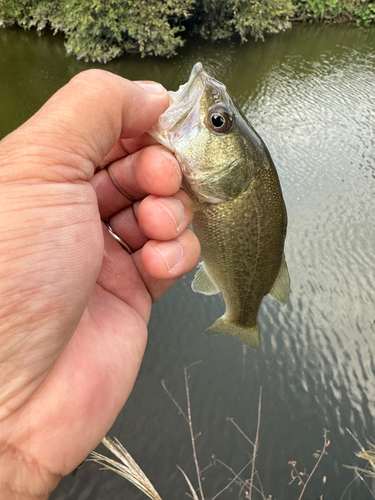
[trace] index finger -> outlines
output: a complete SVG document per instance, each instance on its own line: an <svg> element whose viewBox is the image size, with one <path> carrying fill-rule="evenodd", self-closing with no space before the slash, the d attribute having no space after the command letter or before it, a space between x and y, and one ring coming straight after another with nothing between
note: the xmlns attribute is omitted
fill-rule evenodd
<svg viewBox="0 0 375 500"><path fill-rule="evenodd" d="M0 155L0 181L19 178L41 178L45 180L74 182L78 180L90 181L96 168L121 138L131 138L140 136L156 121L158 117L169 106L169 98L167 92L161 85L150 82L141 82L137 84L111 73L100 70L88 70L77 75L54 95L34 116L18 129L6 137L1 143L2 149ZM34 159L34 161L24 161L19 165L20 156Z"/></svg>
<svg viewBox="0 0 375 500"><path fill-rule="evenodd" d="M142 149L147 146L152 145L158 144L158 142L150 135L146 132L140 136L134 138L128 139L119 139L118 141L108 154L104 158L99 166L99 169L103 169L108 165L119 159L123 158Z"/></svg>

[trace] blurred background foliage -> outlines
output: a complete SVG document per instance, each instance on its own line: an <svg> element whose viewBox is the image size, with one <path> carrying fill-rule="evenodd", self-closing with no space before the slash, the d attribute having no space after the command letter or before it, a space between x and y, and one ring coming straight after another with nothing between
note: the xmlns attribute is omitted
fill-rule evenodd
<svg viewBox="0 0 375 500"><path fill-rule="evenodd" d="M169 57L175 55L177 48L184 44L188 34L197 34L207 39L214 40L229 38L236 35L244 43L250 36L260 40L268 33L277 33L291 26L291 21L353 22L366 26L375 21L375 3L371 0L120 0L0 0L0 27L6 27L15 24L26 29L35 28L40 32L49 27L54 33L64 32L67 52L87 61L106 62L126 52Z"/></svg>

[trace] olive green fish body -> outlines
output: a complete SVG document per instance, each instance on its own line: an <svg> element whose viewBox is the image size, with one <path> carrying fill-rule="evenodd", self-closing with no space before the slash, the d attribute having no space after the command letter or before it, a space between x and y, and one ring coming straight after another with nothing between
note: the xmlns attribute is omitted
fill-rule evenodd
<svg viewBox="0 0 375 500"><path fill-rule="evenodd" d="M256 317L263 297L269 293L283 304L289 299L289 277L283 253L287 222L286 211L276 170L266 146L228 95L225 86L208 75L199 63L193 69L189 82L176 93L177 97L169 109L160 118L159 123L152 133L160 142L176 153L183 172L185 188L196 202L196 210L192 226L201 244L203 260L192 283L193 290L210 295L221 292L226 306L226 313L207 329L205 333L229 333L254 349L259 347L259 329Z"/></svg>
<svg viewBox="0 0 375 500"><path fill-rule="evenodd" d="M231 201L213 204L194 215L193 228L201 244L203 261L208 272L222 294L227 305L226 318L231 322L249 326L255 326L258 309L263 298L271 290L280 269L283 249L283 236L286 226L286 214L282 204L269 199L269 193L260 182L254 181L246 192Z"/></svg>
<svg viewBox="0 0 375 500"><path fill-rule="evenodd" d="M280 270L283 258L283 249L287 220L285 208L282 198L274 194L280 191L277 177L273 172L265 171L258 176L244 193L229 201L211 205L194 215L193 228L201 244L204 270L216 285L217 289L222 293L226 306L224 329L235 335L236 329L227 324L248 327L248 332L237 331L237 336L244 342L255 348L259 346L259 336L257 322L257 315L263 297L271 291ZM214 324L206 333L214 332L220 325ZM198 291L200 284L195 284L194 288ZM279 298L282 303L286 299Z"/></svg>

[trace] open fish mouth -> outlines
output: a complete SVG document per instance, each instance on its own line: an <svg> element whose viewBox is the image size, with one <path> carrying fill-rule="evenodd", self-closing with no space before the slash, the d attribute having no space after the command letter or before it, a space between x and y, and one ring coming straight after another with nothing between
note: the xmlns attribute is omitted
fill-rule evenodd
<svg viewBox="0 0 375 500"><path fill-rule="evenodd" d="M158 125L161 131L166 130L172 132L177 129L180 124L184 121L194 106L201 100L207 81L212 80L212 78L205 71L201 63L199 62L194 65L190 75L188 82L180 86L176 92L170 91L169 93L171 105L160 117L159 120Z"/></svg>
<svg viewBox="0 0 375 500"><path fill-rule="evenodd" d="M176 138L184 134L191 129L194 124L200 122L201 118L199 115L199 103L204 101L204 96L207 92L212 95L213 103L220 103L234 112L234 108L231 100L227 93L225 85L220 82L206 73L202 65L199 61L193 67L188 80L185 84L181 85L177 91L169 91L170 103L169 107L159 118L158 122L149 130L149 134L155 138L162 144L173 151L175 151L172 145Z"/></svg>
<svg viewBox="0 0 375 500"><path fill-rule="evenodd" d="M169 94L171 99L171 103L175 103L177 101L187 98L193 87L195 83L195 79L198 77L201 79L203 84L207 78L209 78L208 74L204 70L203 65L199 62L197 62L192 69L190 74L189 79L186 83L180 86L178 90L174 92L170 90Z"/></svg>

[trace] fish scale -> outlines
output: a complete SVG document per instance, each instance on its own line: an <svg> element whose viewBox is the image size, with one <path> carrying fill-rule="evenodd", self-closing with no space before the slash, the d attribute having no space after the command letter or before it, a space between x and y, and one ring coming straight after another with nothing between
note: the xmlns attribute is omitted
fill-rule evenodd
<svg viewBox="0 0 375 500"><path fill-rule="evenodd" d="M281 265L282 253L282 246L275 236L278 231L268 225L261 225L262 212L254 202L253 192L250 190L233 200L210 206L200 212L196 213L193 222L193 229L201 244L203 257L206 269L223 295L226 305L226 316L228 321L245 326L255 326L257 313L262 299L270 290L276 278ZM243 307L245 294L251 307Z"/></svg>

